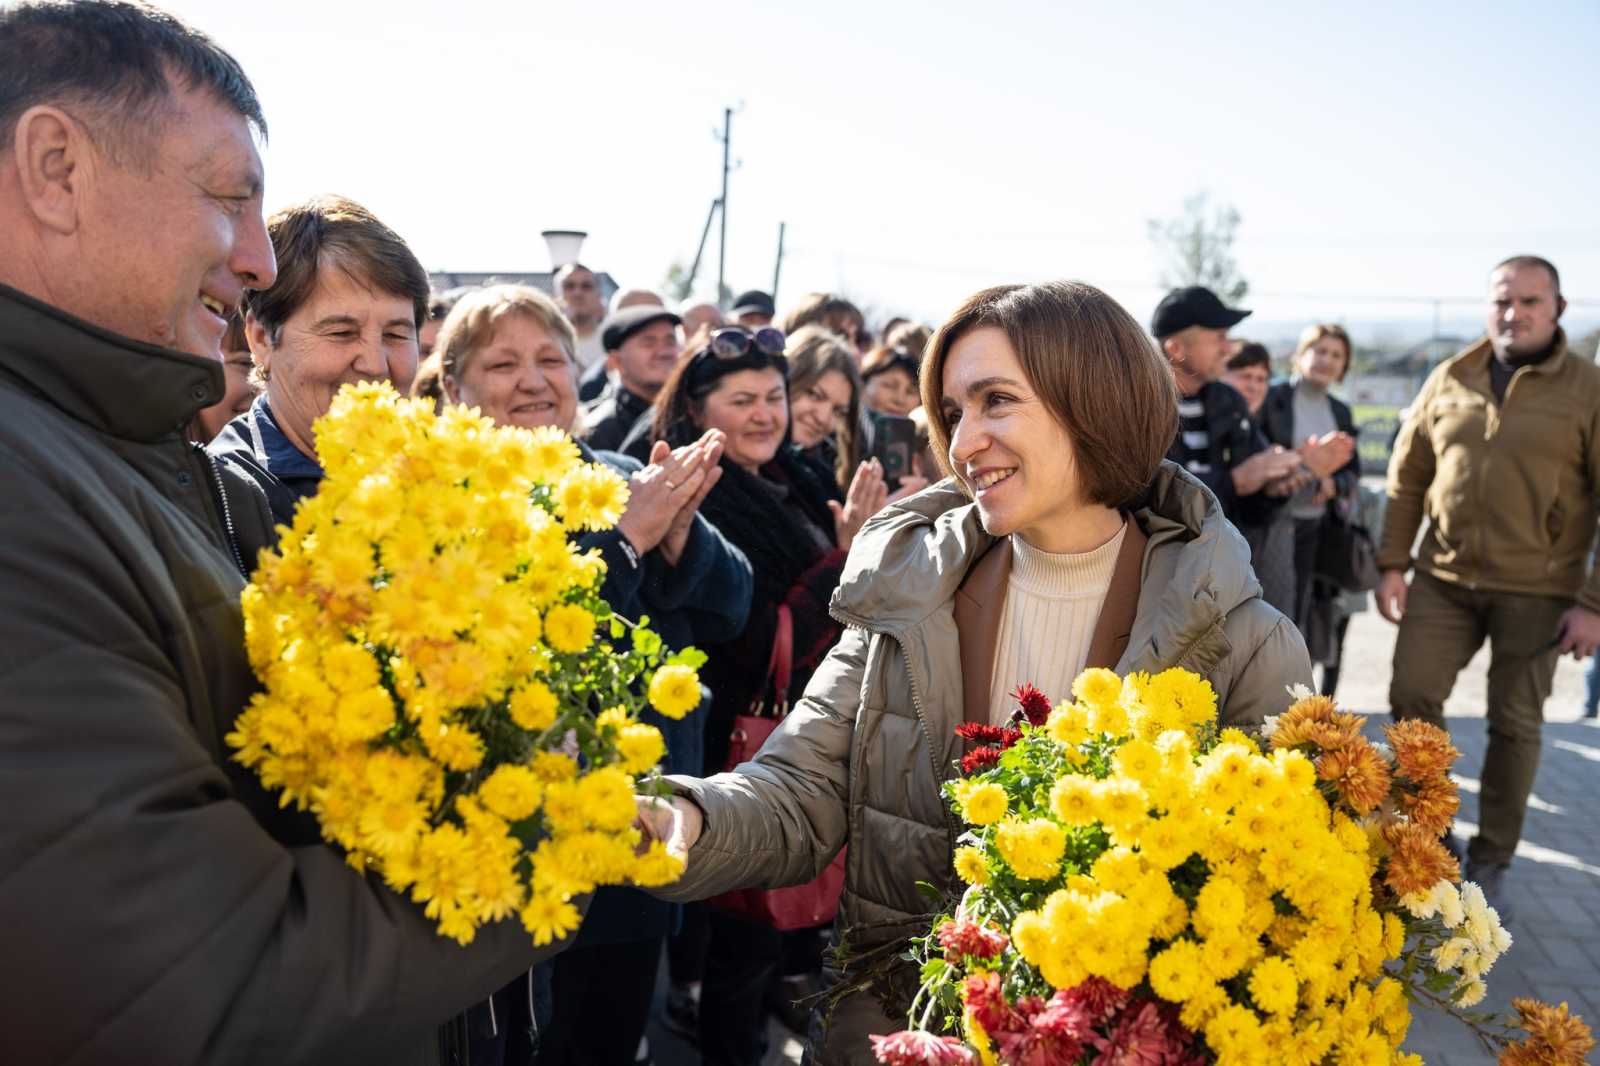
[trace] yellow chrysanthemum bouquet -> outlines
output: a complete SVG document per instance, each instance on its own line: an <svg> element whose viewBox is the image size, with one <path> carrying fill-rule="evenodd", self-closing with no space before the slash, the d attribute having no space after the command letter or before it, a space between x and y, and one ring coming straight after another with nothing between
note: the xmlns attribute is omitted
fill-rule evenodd
<svg viewBox="0 0 1600 1066"><path fill-rule="evenodd" d="M597 553L580 551L570 536L615 525L629 498L625 481L604 467L581 462L578 448L561 431L497 427L476 411L403 399L385 384L363 384L344 388L316 427L317 449L326 474L315 496L302 502L275 551L264 551L242 602L250 664L264 684L227 738L237 757L287 804L310 810L351 862L422 904L442 934L467 944L481 924L518 915L536 942L546 944L578 926L573 897L607 884L659 885L676 879L682 864L658 843L638 854L634 793L658 791L662 735L636 717L646 700L662 714L679 718L698 705L700 652L669 654L649 628L615 616L598 592L605 567Z"/></svg>
<svg viewBox="0 0 1600 1066"><path fill-rule="evenodd" d="M1457 890L1455 862L1438 841L1458 802L1447 772L1456 754L1444 732L1415 722L1391 727L1387 752L1361 737L1361 720L1307 693L1257 737L1216 726L1216 698L1208 682L1183 670L1127 676L1092 668L1076 679L1072 700L1054 707L1031 685L1017 690L1022 711L1011 726L964 725L957 732L975 745L945 792L966 829L953 861L965 891L910 953L922 970L910 1031L872 1039L884 1063L1397 1063L1421 1061L1401 1051L1415 1001L1429 1001L1463 1016L1496 1047L1510 1045L1512 1028L1464 1011L1483 996L1482 976L1511 941L1474 885Z"/></svg>

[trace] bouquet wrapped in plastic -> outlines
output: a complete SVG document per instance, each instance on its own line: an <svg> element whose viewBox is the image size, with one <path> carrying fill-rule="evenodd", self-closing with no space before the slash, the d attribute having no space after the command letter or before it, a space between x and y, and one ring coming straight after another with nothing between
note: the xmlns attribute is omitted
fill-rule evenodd
<svg viewBox="0 0 1600 1066"><path fill-rule="evenodd" d="M402 399L385 384L344 388L315 429L325 476L315 496L302 502L275 550L264 552L242 602L251 665L264 684L227 738L238 759L288 803L313 812L326 839L343 849L349 861L422 904L442 934L467 944L481 924L517 915L540 945L563 936L579 924L572 898L604 884L660 885L678 877L682 864L657 844L636 854L635 792L654 791L664 744L658 730L636 718L646 700L665 716L682 717L699 703L698 651L668 654L651 630L613 615L599 593L604 567L598 554L576 548L571 534L614 526L629 499L626 482L604 467L581 462L578 448L561 431L497 427L476 411Z"/></svg>
<svg viewBox="0 0 1600 1066"><path fill-rule="evenodd" d="M1475 885L1458 886L1456 862L1440 841L1459 803L1448 769L1458 754L1443 731L1415 721L1387 727L1387 749L1362 737L1362 719L1306 693L1256 737L1216 726L1216 700L1208 682L1184 670L1126 677L1095 668L1077 678L1072 700L1054 708L1029 685L1017 690L1022 712L1013 726L964 725L957 731L979 746L968 753L946 797L968 826L953 860L965 892L913 951L923 976L910 1031L872 1039L883 1063L941 1062L1203 1064L1416 1062L1401 1050L1415 1001L1429 1002L1459 1014L1512 1061L1580 1062L1592 1041L1581 1021L1537 1004L1539 1030L1468 1013L1484 997L1484 976L1512 941ZM1548 1037L1581 1048L1573 1057L1514 1058L1553 1047ZM1518 1027L1531 1042L1514 1043Z"/></svg>

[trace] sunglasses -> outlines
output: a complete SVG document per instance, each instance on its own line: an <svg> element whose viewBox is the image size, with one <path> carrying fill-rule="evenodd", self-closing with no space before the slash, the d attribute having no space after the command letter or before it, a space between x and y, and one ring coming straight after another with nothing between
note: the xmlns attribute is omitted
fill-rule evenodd
<svg viewBox="0 0 1600 1066"><path fill-rule="evenodd" d="M767 326L752 332L740 328L726 327L714 333L705 347L692 357L689 373L692 385L701 386L741 367L729 365L743 361L751 370L774 366L787 378L788 364L785 354L786 338L782 331Z"/></svg>
<svg viewBox="0 0 1600 1066"><path fill-rule="evenodd" d="M717 332L711 337L707 350L717 358L725 360L738 359L755 350L770 357L784 358L786 337L779 329L764 327L752 332L736 328L725 328Z"/></svg>

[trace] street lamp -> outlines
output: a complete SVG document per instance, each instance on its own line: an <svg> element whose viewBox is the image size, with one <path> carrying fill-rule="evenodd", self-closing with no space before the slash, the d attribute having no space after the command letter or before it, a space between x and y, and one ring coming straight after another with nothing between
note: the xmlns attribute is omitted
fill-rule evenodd
<svg viewBox="0 0 1600 1066"><path fill-rule="evenodd" d="M568 230L547 230L540 233L547 245L552 272L566 265L578 262L580 250L587 235L586 231Z"/></svg>

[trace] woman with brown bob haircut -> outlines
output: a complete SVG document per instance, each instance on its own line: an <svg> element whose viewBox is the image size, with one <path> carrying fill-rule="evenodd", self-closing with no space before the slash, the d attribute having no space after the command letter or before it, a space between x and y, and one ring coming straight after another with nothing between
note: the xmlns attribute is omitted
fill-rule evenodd
<svg viewBox="0 0 1600 1066"><path fill-rule="evenodd" d="M688 857L684 879L661 892L676 900L701 898L737 888L806 883L849 844L837 929L858 953L917 930L927 907L918 882L953 889L952 856L960 829L941 800L940 784L957 776L962 722L1006 723L1015 710L1009 692L1030 682L1059 702L1086 665L1151 673L1178 666L1207 677L1217 694L1223 723L1253 723L1287 705L1286 687L1311 677L1305 650L1292 624L1260 599L1245 543L1198 480L1162 458L1177 427L1176 394L1168 369L1138 325L1106 294L1077 282L991 288L969 298L933 336L920 380L934 446L951 478L879 512L857 533L831 608L847 629L796 705L752 761L706 780L673 777L674 800L644 812L649 830ZM813 1062L870 1063L869 1036L904 1028L864 989L843 997L826 1020L814 1013L809 1038Z"/></svg>

